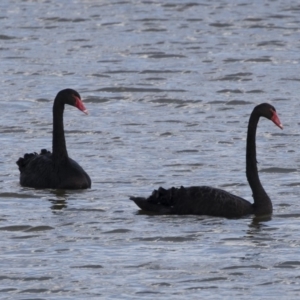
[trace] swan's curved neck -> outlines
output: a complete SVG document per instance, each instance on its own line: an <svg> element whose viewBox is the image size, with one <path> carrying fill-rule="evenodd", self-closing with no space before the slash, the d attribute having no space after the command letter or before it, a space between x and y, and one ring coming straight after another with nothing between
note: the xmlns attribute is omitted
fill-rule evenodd
<svg viewBox="0 0 300 300"><path fill-rule="evenodd" d="M258 174L256 155L256 132L257 126L260 116L259 114L253 111L250 117L248 127L247 139L246 160L246 175L253 194L254 203L254 207L255 213L263 214L267 214L272 213L272 203L269 197L263 187L260 181Z"/></svg>
<svg viewBox="0 0 300 300"><path fill-rule="evenodd" d="M64 107L64 103L63 103L59 101L54 101L53 110L53 133L52 150L52 154L55 160L61 161L68 157L66 146L64 131L63 117Z"/></svg>

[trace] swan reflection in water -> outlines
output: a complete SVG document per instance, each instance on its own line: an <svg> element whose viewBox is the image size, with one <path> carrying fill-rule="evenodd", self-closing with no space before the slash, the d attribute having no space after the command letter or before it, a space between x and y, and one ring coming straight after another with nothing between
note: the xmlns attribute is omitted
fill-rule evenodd
<svg viewBox="0 0 300 300"><path fill-rule="evenodd" d="M67 199L69 195L65 190L62 190L59 189L55 190L51 190L50 193L53 194L54 197L47 200L53 204L50 206L51 210L56 211L61 210L67 207Z"/></svg>

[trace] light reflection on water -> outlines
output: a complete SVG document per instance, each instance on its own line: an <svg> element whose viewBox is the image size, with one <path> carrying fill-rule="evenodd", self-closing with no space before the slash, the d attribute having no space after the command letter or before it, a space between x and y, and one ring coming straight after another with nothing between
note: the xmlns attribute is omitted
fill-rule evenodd
<svg viewBox="0 0 300 300"><path fill-rule="evenodd" d="M184 299L188 297L215 299L278 298L297 299L299 292L299 213L298 196L300 183L298 149L299 140L298 101L299 78L298 7L291 1L240 3L230 1L193 3L187 1L164 3L157 2L79 1L57 3L52 1L2 2L0 15L1 95L2 116L0 124L1 155L0 229L2 236L0 259L1 265L0 298L11 299L37 298L74 299L152 299L157 296L166 299ZM254 105L270 101L276 108L285 128L281 132L269 122L261 119L257 133L257 151L261 181L273 201L274 215L267 219L249 217L233 220L203 216L157 216L142 212L128 199L128 195L148 195L157 186L210 185L222 188L252 201L251 192L245 178L245 143L247 122ZM19 186L16 160L24 153L51 147L52 101L59 90L69 86L80 92L90 113L85 117L69 106L65 112L65 129L69 154L84 167L92 179L92 189L84 191L33 190Z"/></svg>

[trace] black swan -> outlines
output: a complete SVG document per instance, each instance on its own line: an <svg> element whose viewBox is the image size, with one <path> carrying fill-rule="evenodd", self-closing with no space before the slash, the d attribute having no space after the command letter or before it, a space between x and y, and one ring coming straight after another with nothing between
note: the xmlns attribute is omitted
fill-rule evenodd
<svg viewBox="0 0 300 300"><path fill-rule="evenodd" d="M274 107L267 103L263 103L255 107L250 117L248 127L246 151L246 176L253 194L254 204L242 198L229 193L223 190L207 186L196 186L165 189L161 187L157 190L154 190L151 196L147 198L139 197L130 197L142 210L165 214L188 214L216 216L230 218L238 218L246 215L253 214L260 216L271 214L273 209L271 200L264 189L259 179L257 167L256 154L256 132L258 121L261 116L273 121L279 128L283 128L278 116Z"/></svg>
<svg viewBox="0 0 300 300"><path fill-rule="evenodd" d="M53 109L53 130L52 153L44 149L42 149L40 154L34 153L26 154L16 162L19 167L20 173L20 184L25 187L63 189L85 189L91 187L91 180L89 176L76 161L69 158L66 146L63 121L63 115L65 104L68 104L76 107L86 114L88 113L84 105L78 92L71 89L64 89L59 92L54 100Z"/></svg>

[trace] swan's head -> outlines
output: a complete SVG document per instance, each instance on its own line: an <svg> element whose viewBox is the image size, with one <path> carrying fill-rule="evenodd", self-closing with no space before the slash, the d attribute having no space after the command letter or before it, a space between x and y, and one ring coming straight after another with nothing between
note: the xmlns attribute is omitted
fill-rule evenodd
<svg viewBox="0 0 300 300"><path fill-rule="evenodd" d="M63 90L62 90L58 93L56 98L60 98L63 103L71 105L76 107L80 110L86 114L88 114L88 110L85 107L81 99L80 94L76 91L72 89L65 89Z"/></svg>
<svg viewBox="0 0 300 300"><path fill-rule="evenodd" d="M255 107L255 111L261 116L265 117L270 120L277 126L282 129L283 129L283 126L277 114L275 107L267 103L263 103Z"/></svg>

